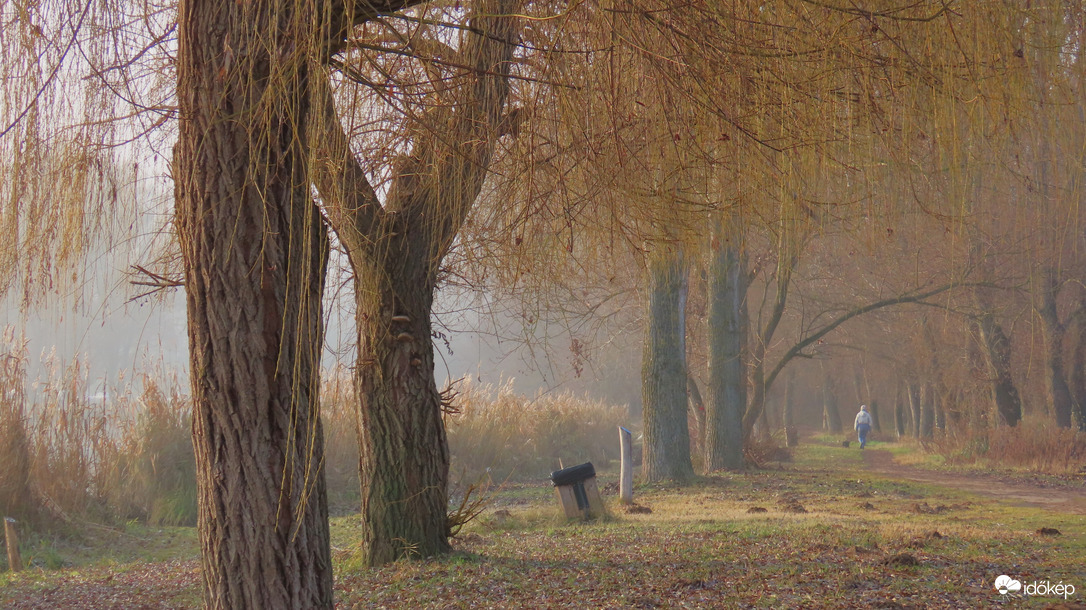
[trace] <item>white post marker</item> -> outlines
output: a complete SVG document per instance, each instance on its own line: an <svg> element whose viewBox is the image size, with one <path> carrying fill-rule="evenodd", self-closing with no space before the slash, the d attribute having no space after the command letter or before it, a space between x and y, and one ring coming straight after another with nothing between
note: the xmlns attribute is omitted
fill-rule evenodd
<svg viewBox="0 0 1086 610"><path fill-rule="evenodd" d="M633 502L633 475L632 452L632 432L624 427L619 426L621 457L620 480L620 503L626 505L631 505Z"/></svg>
<svg viewBox="0 0 1086 610"><path fill-rule="evenodd" d="M16 523L15 519L8 517L4 517L4 526L9 570L13 572L19 571L23 568L21 557L19 551L19 542L16 530Z"/></svg>

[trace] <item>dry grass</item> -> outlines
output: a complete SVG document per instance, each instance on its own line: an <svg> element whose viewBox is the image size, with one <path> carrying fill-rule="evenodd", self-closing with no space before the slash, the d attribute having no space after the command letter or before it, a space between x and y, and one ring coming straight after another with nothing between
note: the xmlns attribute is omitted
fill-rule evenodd
<svg viewBox="0 0 1086 610"><path fill-rule="evenodd" d="M455 553L422 561L404 560L376 569L359 569L352 558L360 536L356 515L332 520L337 607L354 608L911 608L1047 607L1063 599L1052 597L1002 596L991 587L998 574L1010 574L1024 583L1043 580L1076 584L1078 601L1086 574L1082 516L989 499L951 487L891 478L868 471L859 450L804 443L787 469L717 474L680 488L670 484L637 487L634 499L652 512L629 514L617 509L614 495L604 496L613 509L609 517L588 522L565 520L547 482L513 484L498 492L497 502L454 539ZM57 546L56 552L75 569L30 570L17 574L0 574L0 604L19 608L137 606L186 608L199 606L198 548L193 528L135 528L129 534L105 533L78 547ZM1038 536L1040 527L1058 528L1060 536ZM916 511L916 504L947 507L938 511ZM606 490L615 479L605 473L600 480ZM789 509L799 503L806 512Z"/></svg>
<svg viewBox="0 0 1086 610"><path fill-rule="evenodd" d="M0 437L0 462L15 467L4 469L0 478L5 514L13 514L37 527L51 529L91 522L114 524L134 518L154 524L188 525L196 522L194 458L190 439L189 404L179 391L176 379L164 386L148 377L107 391L102 398L92 398L88 389L85 365L77 360L63 367L52 354L45 361L44 373L36 380L28 380L26 344L8 333L0 374Z"/></svg>
<svg viewBox="0 0 1086 610"><path fill-rule="evenodd" d="M611 461L619 458L618 426L631 427L627 408L581 398L568 393L540 394L533 398L515 394L510 383L500 386L463 384L455 401L459 412L446 417L454 477L469 481L485 478L498 482L510 479L534 479L546 477L561 465L569 466L591 460L598 470L606 467Z"/></svg>
<svg viewBox="0 0 1086 610"><path fill-rule="evenodd" d="M107 388L104 394L92 397L87 384L87 367L79 360L63 366L54 356L47 357L41 379L29 380L27 347L8 333L0 371L0 480L0 511L47 530L91 523L117 525L133 520L154 525L192 525L196 518L195 464L191 442L190 405L179 381L159 373ZM541 478L560 465L592 460L601 469L618 456L617 425L627 425L627 410L563 394L540 395L534 399L514 395L509 384L500 388L464 385L456 396L456 410L448 415L454 489L476 482L487 484L513 478ZM325 437L325 463L331 509L335 515L356 511L359 503L358 453L354 397L349 371L339 369L326 375L322 387L322 415Z"/></svg>
<svg viewBox="0 0 1086 610"><path fill-rule="evenodd" d="M1060 428L1050 421L1037 418L1026 418L1016 427L1001 426L990 429L961 430L950 433L938 433L935 438L924 443L928 451L943 456L949 464L968 465L992 469L1010 469L1056 475L1079 474L1086 472L1086 432Z"/></svg>

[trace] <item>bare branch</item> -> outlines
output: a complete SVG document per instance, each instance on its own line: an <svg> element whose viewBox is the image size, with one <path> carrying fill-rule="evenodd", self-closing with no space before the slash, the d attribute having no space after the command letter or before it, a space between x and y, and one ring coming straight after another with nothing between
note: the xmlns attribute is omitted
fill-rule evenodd
<svg viewBox="0 0 1086 610"><path fill-rule="evenodd" d="M349 140L337 115L330 81L326 74L317 74L313 80L313 103L309 118L308 137L312 148L311 178L324 202L324 208L333 230L350 251L365 251L374 241L383 210L376 193L350 148Z"/></svg>

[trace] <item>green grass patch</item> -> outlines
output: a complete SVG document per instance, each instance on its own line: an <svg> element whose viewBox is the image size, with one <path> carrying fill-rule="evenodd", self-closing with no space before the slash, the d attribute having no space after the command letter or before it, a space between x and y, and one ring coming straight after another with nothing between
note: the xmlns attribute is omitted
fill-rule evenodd
<svg viewBox="0 0 1086 610"><path fill-rule="evenodd" d="M795 461L777 469L707 475L685 485L639 485L634 500L652 512L627 513L612 492L605 495L610 515L586 522L563 518L549 482L520 483L495 489L492 505L453 540L455 552L444 557L402 561L370 570L357 560L361 534L357 514L332 519L332 537L337 603L344 608L724 607L783 608L896 607L934 608L999 607L1041 608L1059 601L1053 597L1001 596L992 586L996 577L1005 573L1025 583L1044 580L1074 584L1078 602L1086 592L1086 524L1080 515L1015 505L947 486L903 480L867 470L859 449L809 443L797 449ZM192 528L134 528L64 540L31 542L43 560L30 571L0 576L0 605L19 599L42 599L59 591L74 596L112 586L173 607L198 607L197 541ZM606 491L615 480L613 473L603 473L598 483ZM1057 528L1059 536L1039 535L1039 528Z"/></svg>

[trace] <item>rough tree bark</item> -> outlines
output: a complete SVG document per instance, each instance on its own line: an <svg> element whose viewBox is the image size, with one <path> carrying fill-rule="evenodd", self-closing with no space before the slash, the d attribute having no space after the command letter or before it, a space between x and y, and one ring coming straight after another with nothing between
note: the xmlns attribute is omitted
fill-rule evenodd
<svg viewBox="0 0 1086 610"><path fill-rule="evenodd" d="M645 482L668 480L685 480L693 476L686 408L686 378L685 313L687 282L686 266L681 251L650 254L647 337L643 351L642 372L642 392L644 441L642 470Z"/></svg>
<svg viewBox="0 0 1086 610"><path fill-rule="evenodd" d="M708 362L709 372L708 393L709 401L706 419L705 462L708 471L723 469L740 469L743 465L743 435L742 418L746 408L744 387L746 382L743 338L746 330L743 320L746 307L747 277L745 261L741 249L739 230L718 225L711 239L708 296Z"/></svg>
<svg viewBox="0 0 1086 610"><path fill-rule="evenodd" d="M449 81L451 103L434 106L426 124L445 126L440 134L418 125L412 133L412 153L400 159L382 204L352 152L336 112L327 77L314 87L319 98L311 128L315 131L316 183L331 223L348 256L353 271L359 353L354 382L357 390L362 498L363 558L370 565L380 565L407 555L428 556L448 551L447 510L449 456L439 393L436 386L430 315L440 266L482 188L503 121L511 59L517 36L519 0L485 0L472 4L470 20L451 63L472 67Z"/></svg>
<svg viewBox="0 0 1086 610"><path fill-rule="evenodd" d="M1011 373L1010 364L1011 357L1010 340L996 320L992 312L987 310L981 313L977 321L977 327L986 358L989 371L993 402L1000 421L1009 426L1016 426L1021 419L1021 401Z"/></svg>
<svg viewBox="0 0 1086 610"><path fill-rule="evenodd" d="M297 2L182 2L179 7L178 94L180 125L173 170L176 187L177 220L185 273L193 398L193 434L197 466L202 573L207 608L332 608L332 579L318 394L322 328L321 301L328 245L323 223L310 195L304 127L307 115L312 14Z"/></svg>

